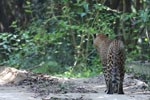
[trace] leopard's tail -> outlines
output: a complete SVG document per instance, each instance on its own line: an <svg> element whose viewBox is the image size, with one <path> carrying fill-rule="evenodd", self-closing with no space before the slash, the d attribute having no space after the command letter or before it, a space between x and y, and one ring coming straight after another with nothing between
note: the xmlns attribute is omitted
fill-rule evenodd
<svg viewBox="0 0 150 100"><path fill-rule="evenodd" d="M110 59L109 57L110 63L112 65L110 65L112 69L111 70L111 75L112 83L118 83L118 81L122 80L120 78L121 74L120 76L120 70L123 70L121 69L123 64L124 63L122 63L124 59L123 52L123 48L122 44L123 46L122 42L121 42L118 40L114 40L113 43L115 46L115 48L111 47L109 48L111 48L109 52L111 56Z"/></svg>
<svg viewBox="0 0 150 100"><path fill-rule="evenodd" d="M112 74L111 73L112 77L111 75L112 79L112 83L117 83L117 79L118 81L117 76L117 68L115 67L113 67L111 72Z"/></svg>

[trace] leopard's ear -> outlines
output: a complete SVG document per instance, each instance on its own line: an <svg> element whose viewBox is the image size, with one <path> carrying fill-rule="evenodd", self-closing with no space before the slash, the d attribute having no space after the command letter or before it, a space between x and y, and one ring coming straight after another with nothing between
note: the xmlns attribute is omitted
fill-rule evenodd
<svg viewBox="0 0 150 100"><path fill-rule="evenodd" d="M97 34L93 34L93 37L96 38Z"/></svg>
<svg viewBox="0 0 150 100"><path fill-rule="evenodd" d="M107 37L109 37L109 34L106 34Z"/></svg>

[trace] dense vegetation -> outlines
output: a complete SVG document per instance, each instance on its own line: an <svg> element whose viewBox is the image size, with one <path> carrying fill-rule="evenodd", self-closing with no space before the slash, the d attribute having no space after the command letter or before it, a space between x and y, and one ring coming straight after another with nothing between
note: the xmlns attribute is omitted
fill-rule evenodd
<svg viewBox="0 0 150 100"><path fill-rule="evenodd" d="M67 76L85 76L94 75L101 72L101 66L99 63L99 58L96 53L92 43L94 36L94 34L99 33L109 34L111 39L118 34L122 34L124 42L126 46L127 62L134 60L148 61L150 58L150 41L149 37L150 27L150 0L1 0L0 3L0 44L0 60L1 64L12 66L17 68L21 68L31 70L37 72L42 72L52 74L63 74Z"/></svg>

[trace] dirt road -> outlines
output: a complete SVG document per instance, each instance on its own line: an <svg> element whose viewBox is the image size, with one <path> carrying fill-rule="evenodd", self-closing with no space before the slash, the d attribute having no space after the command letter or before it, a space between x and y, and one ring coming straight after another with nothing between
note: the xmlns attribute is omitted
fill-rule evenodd
<svg viewBox="0 0 150 100"><path fill-rule="evenodd" d="M89 78L63 78L50 76L41 74L37 74L29 73L25 71L20 71L12 68L6 67L8 68L2 68L1 66L0 71L0 100L150 100L150 91L148 91L148 86L146 83L134 78L133 75L126 75L124 85L124 89L125 95L119 95L115 94L111 95L108 95L104 93L105 89L105 84L104 80L103 75L101 75Z"/></svg>
<svg viewBox="0 0 150 100"><path fill-rule="evenodd" d="M35 94L28 91L24 88L22 88L14 86L0 86L0 100L41 100L41 99L37 97L38 98L33 97L35 96Z"/></svg>

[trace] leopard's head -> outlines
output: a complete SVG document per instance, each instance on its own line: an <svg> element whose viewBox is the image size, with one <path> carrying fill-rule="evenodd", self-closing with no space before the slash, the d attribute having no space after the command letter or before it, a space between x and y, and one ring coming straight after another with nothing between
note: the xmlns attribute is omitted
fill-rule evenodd
<svg viewBox="0 0 150 100"><path fill-rule="evenodd" d="M102 34L97 34L95 39L93 41L94 46L97 48L101 48L101 44L108 38L108 35Z"/></svg>

